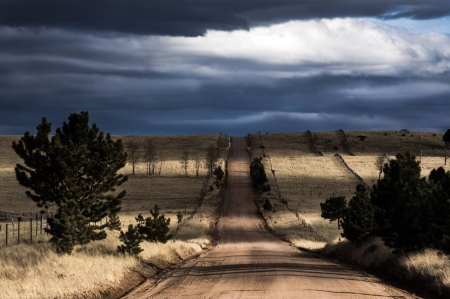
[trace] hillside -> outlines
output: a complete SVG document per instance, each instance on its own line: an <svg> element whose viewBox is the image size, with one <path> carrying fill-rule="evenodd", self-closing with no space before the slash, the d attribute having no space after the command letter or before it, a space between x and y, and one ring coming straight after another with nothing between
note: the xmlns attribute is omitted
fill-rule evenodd
<svg viewBox="0 0 450 299"><path fill-rule="evenodd" d="M321 212L319 204L330 196L344 196L348 199L352 198L356 186L360 181L335 154L340 154L347 165L370 186L377 182L379 174L377 160L382 159L382 163L388 163L387 158L381 159L386 154L390 159L395 158L396 153L409 151L416 155L418 160L421 160L422 176L427 176L433 168L443 167L450 171L449 163L444 167L445 148L442 139L443 133L433 132L381 131L344 131L339 130L326 132L270 133L249 135L249 146L253 156L262 156L272 191L263 195L276 205L277 212L270 216L269 222L286 237L304 233L303 221L311 225L317 235L322 236L328 241L332 241L341 237L336 223L330 223L320 217ZM306 237L317 242L322 238Z"/></svg>

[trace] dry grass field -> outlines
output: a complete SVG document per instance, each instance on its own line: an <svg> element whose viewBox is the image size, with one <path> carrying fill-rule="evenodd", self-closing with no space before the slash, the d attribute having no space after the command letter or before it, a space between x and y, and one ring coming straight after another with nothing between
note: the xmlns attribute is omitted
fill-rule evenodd
<svg viewBox="0 0 450 299"><path fill-rule="evenodd" d="M186 208L187 211L192 211L199 197L205 177L208 171L206 167L206 150L212 144L215 148L220 134L215 135L153 136L112 136L116 138L122 138L124 145L131 140L142 146L139 150L142 154L143 147L148 140L152 140L156 150L155 175L146 175L146 164L142 160L135 165L135 175L131 175L132 169L130 162L120 172L128 175L130 179L118 190L127 189L127 196L123 199L122 212L147 211L157 203L165 213ZM35 212L39 211L31 200L26 197L24 188L19 185L15 177L14 168L16 164L22 162L11 147L12 142L19 140L21 136L0 136L0 211L12 213ZM184 149L188 151L188 176L186 177L181 161ZM221 147L220 156L216 162L224 168L224 161L228 153L227 147ZM197 178L195 164L196 156L200 163L199 174ZM221 137L227 139L226 134ZM161 167L161 171L159 175L159 167Z"/></svg>
<svg viewBox="0 0 450 299"><path fill-rule="evenodd" d="M450 171L450 165L444 166L444 144L442 140L443 133L391 131L387 132L375 131L355 131L345 132L348 142L349 152L344 135L341 131L326 132L271 133L250 135L250 148L253 156L266 156L263 160L272 191L263 195L276 205L277 212L269 215L268 222L278 233L293 242L299 243L299 234L309 235L301 225L301 218L310 224L319 234L331 242L339 240L340 233L335 222L331 223L321 218L320 203L325 201L330 196L345 196L348 200L353 196L356 185L360 182L355 175L350 172L339 158L334 156L338 152L350 167L370 186L376 183L379 173L376 162L384 153L395 159L395 153L409 151L417 155L420 160L420 149L422 149L422 176L427 176L433 168L443 167ZM316 150L321 152L322 156L311 150L311 138ZM316 248L318 244L311 244L305 248ZM287 201L287 206L281 203L281 198ZM315 240L308 236L303 239Z"/></svg>
<svg viewBox="0 0 450 299"><path fill-rule="evenodd" d="M156 150L155 174L147 175L147 164L141 160L135 166L135 175L131 175L132 169L130 162L120 172L129 176L129 180L117 190L127 189L127 194L123 201L122 210L119 215L124 231L129 224L136 224L135 218L140 212L145 217L150 216L149 211L156 203L170 220L170 231L173 232L177 226L177 211L184 214L184 224L178 231L174 239L165 244L144 242L141 246L144 250L137 259L118 255L115 250L120 243L117 232L109 232L106 240L92 242L86 246L77 249L70 255L57 255L46 241L47 237L37 237L32 244L23 244L0 248L0 270L0 288L6 298L102 298L133 277L143 278L137 272L148 271L144 264L149 262L161 268L166 268L199 253L213 242L214 225L217 216L216 211L221 201L218 190L208 191L213 179L207 180L206 158L207 148L211 146L217 147L220 134L212 135L169 136L113 136L122 139L125 146L129 140L143 146L148 140L152 140ZM21 136L0 136L0 211L18 214L40 211L33 202L25 196L25 188L21 187L16 180L14 170L15 165L22 162L11 148L12 141L19 140ZM216 162L224 168L228 150L227 136L222 135L225 141ZM188 152L187 177L182 166L183 150ZM202 204L199 208L199 201L205 182L208 190ZM196 160L200 164L197 178ZM197 213L193 213L197 206Z"/></svg>
<svg viewBox="0 0 450 299"><path fill-rule="evenodd" d="M394 255L391 249L385 246L381 240L376 238L359 246L354 245L342 238L335 222L331 223L321 218L320 203L325 201L330 195L352 197L356 186L360 181L335 154L339 153L347 165L369 185L376 184L379 174L377 162L385 153L394 159L396 153L409 151L416 155L422 169L421 175L427 177L432 169L442 167L446 170L450 170L450 163L444 164L445 147L442 139L443 133L391 131L387 132L367 131L359 131L345 132L348 142L341 131L328 132L265 134L250 134L249 148L253 156L264 157L263 161L272 191L262 195L262 199L269 198L276 211L265 212L261 210L269 226L276 234L290 242L297 247L317 251L366 268L384 273L408 282L418 283L439 294L450 294L450 258L434 250L427 250L402 256ZM326 237L327 242L321 241L318 236ZM315 151L311 150L311 138ZM262 206L262 200L258 200L258 205ZM308 223L312 227L304 226L304 222ZM287 204L281 203L282 198ZM388 163L386 158L382 163Z"/></svg>

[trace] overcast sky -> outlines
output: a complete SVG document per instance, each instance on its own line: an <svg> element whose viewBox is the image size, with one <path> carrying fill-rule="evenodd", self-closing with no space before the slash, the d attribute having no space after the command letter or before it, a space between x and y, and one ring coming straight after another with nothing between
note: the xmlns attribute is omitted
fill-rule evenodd
<svg viewBox="0 0 450 299"><path fill-rule="evenodd" d="M58 128L72 112L89 111L91 119L104 131L113 134L197 134L222 132L232 135L244 135L255 132L284 132L338 130L391 130L444 131L450 127L450 0L169 0L0 0L0 134L22 134L26 131L34 132L43 115Z"/></svg>

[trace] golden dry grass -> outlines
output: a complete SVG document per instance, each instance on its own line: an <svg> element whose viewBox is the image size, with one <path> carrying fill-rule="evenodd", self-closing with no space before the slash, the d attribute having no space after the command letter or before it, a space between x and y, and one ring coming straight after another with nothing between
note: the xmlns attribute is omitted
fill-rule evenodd
<svg viewBox="0 0 450 299"><path fill-rule="evenodd" d="M272 191L263 195L274 203L278 203L277 213L271 214L268 220L269 225L276 229L277 233L291 240L295 239L293 231L299 231L299 224L291 213L295 211L321 235L331 242L339 240L341 232L337 229L337 225L321 218L320 203L325 201L329 196L345 196L348 201L354 194L355 186L361 182L345 167L341 160L333 155L337 153L341 154L345 161L370 186L377 183L379 171L375 163L378 157L386 153L395 159L395 153L408 151L419 155L422 148L422 176L428 176L432 169L443 166L446 170L450 170L450 165L444 166L444 144L442 140L443 133L417 132L404 133L399 131L353 131L345 132L350 149L356 155L352 156L345 149L345 137L339 130L330 132L311 132L310 136L307 132L289 133L261 134L251 134L249 144L253 156L264 157L263 161ZM310 141L311 137L317 150L321 152L323 156L318 155L311 150ZM280 198L287 200L287 207L280 203ZM360 136L366 136L365 141L360 141Z"/></svg>
<svg viewBox="0 0 450 299"><path fill-rule="evenodd" d="M357 246L340 237L336 222L330 223L319 216L321 212L319 203L331 195L345 195L347 200L352 197L358 180L334 154L340 153L347 164L370 186L377 183L379 172L375 161L385 153L395 160L395 153L409 151L417 156L417 160L421 160L422 176L428 176L432 169L442 167L446 170L450 170L450 163L444 166L444 144L442 140L442 133L418 132L405 133L398 131L381 132L371 131L361 131L345 132L349 143L350 149L355 155L350 155L349 151L344 151L345 139L340 131L312 133L316 149L322 152L322 157L312 151L307 133L253 134L249 145L252 149L253 156L266 156L263 160L272 191L262 195L262 199L269 198L275 207L276 212L263 212L264 217L274 233L289 241L296 247L317 251L372 270L375 269L410 282L418 282L441 294L450 294L450 258L434 250L427 250L402 256L393 255L391 248L386 247L381 239L375 238ZM328 239L329 243L317 241L315 234L301 225L301 218L316 231ZM280 202L280 198L287 199L287 207ZM359 136L367 136L362 142ZM298 210L299 219L295 215Z"/></svg>
<svg viewBox="0 0 450 299"><path fill-rule="evenodd" d="M188 257L198 254L212 243L211 234L216 215L215 210L221 200L217 195L219 191L208 192L203 204L194 216L190 218L199 199L207 171L205 168L206 148L211 145L217 146L218 135L194 135L190 136L123 136L124 142L132 139L141 143L150 138L154 141L157 150L163 149L163 160L160 175L146 175L146 166L142 162L136 166L136 175L131 175L131 167L129 163L121 172L129 175L129 180L118 190L127 189L127 196L123 199L122 211L119 215L122 223L122 229L126 230L128 224L136 224L134 217L140 212L145 217L149 216L149 211L156 204L161 208L161 212L171 219L169 230L173 231L177 225L176 212L182 212L187 220L174 239L165 244L144 242L141 246L144 250L140 255L140 259L163 265L175 264ZM23 244L0 249L0 288L6 298L70 298L75 295L79 297L100 298L104 290L118 285L131 271L140 270L142 266L138 259L118 255L115 250L120 243L117 232L109 232L106 240L93 242L83 248L77 247L72 255L56 255L48 243ZM35 212L39 211L33 202L25 196L25 190L15 180L14 165L21 162L10 146L13 140L18 140L21 136L0 136L0 211L12 213ZM200 159L199 177L196 177L194 160L189 160L188 178L181 167L181 154L184 149L188 150L193 159L197 155ZM223 168L228 149L223 146L218 162Z"/></svg>
<svg viewBox="0 0 450 299"><path fill-rule="evenodd" d="M183 209L186 204L187 210L193 210L195 203L200 196L203 181L207 173L206 164L206 149L211 145L217 146L219 134L207 135L156 136L113 136L113 138L121 138L124 144L132 140L143 146L147 140L153 140L157 153L158 160L161 149L163 160L161 167L161 175L146 175L146 164L142 161L135 166L135 175L131 175L131 166L129 162L120 172L129 176L129 180L118 190L127 189L127 195L123 201L123 212L145 211L157 204L166 212ZM21 136L0 136L0 211L12 213L35 212L39 211L35 204L25 194L26 189L19 185L15 177L14 167L18 163L23 163L11 147L12 142L20 140ZM185 149L189 151L188 177L185 177L184 169L181 168L182 153ZM221 147L221 154L216 163L224 168L228 151L227 147ZM196 155L200 160L201 166L199 170L199 175L197 179L194 159ZM221 137L227 139L226 134Z"/></svg>
<svg viewBox="0 0 450 299"><path fill-rule="evenodd" d="M387 154L393 156L398 153L409 151L415 155L420 157L420 151L422 148L422 156L439 156L443 157L445 152L445 145L443 141L443 133L435 132L411 132L407 133L399 131L345 131L352 152L356 155L380 155ZM365 140L362 142L358 136L366 136Z"/></svg>
<svg viewBox="0 0 450 299"><path fill-rule="evenodd" d="M118 238L118 232L109 232L106 240L93 242L82 248L78 247L71 255L57 255L48 243L43 243L31 245L22 244L17 246L2 249L2 259L0 259L0 286L3 298L70 298L74 295L101 298L103 291L118 286L131 271L140 270L142 266L137 258L116 254L116 249L120 242ZM148 260L155 264L174 264L193 255L198 254L203 250L199 243L176 240L170 240L166 244L158 243L143 242L141 246L144 250L140 255L140 260Z"/></svg>
<svg viewBox="0 0 450 299"><path fill-rule="evenodd" d="M418 252L410 253L403 255L394 255L392 249L386 246L380 238L373 238L359 245L352 244L346 240L329 244L318 251L324 254L361 266L367 269L374 270L381 272L385 275L388 274L397 279L412 283L418 283L435 292L444 296L450 294L450 260L448 256L436 250L428 249Z"/></svg>

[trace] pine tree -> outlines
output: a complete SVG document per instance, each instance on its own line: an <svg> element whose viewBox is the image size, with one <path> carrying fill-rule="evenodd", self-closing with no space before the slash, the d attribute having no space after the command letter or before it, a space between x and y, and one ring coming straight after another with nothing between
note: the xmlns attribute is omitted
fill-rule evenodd
<svg viewBox="0 0 450 299"><path fill-rule="evenodd" d="M372 234L375 226L374 217L374 211L370 199L369 193L367 189L364 185L357 185L355 195L351 198L343 215L341 224L343 231L342 236L351 241L358 243L366 239Z"/></svg>
<svg viewBox="0 0 450 299"><path fill-rule="evenodd" d="M94 233L93 227L89 225L89 220L82 214L78 203L74 201L71 201L59 208L54 218L49 218L48 220L49 228L45 228L46 232L52 235L50 242L55 246L58 253L65 253L69 254L72 252L74 245L83 245L89 243L95 234L97 238L99 235Z"/></svg>
<svg viewBox="0 0 450 299"><path fill-rule="evenodd" d="M338 197L331 196L324 202L326 203L320 203L321 208L322 212L321 217L325 219L329 219L330 223L337 220L338 225L338 229L340 229L340 223L345 211L346 205L346 203L345 196L336 196Z"/></svg>
<svg viewBox="0 0 450 299"><path fill-rule="evenodd" d="M224 175L224 173L220 165L216 168L215 167L213 174L217 177L215 178L219 181L221 181Z"/></svg>
<svg viewBox="0 0 450 299"><path fill-rule="evenodd" d="M139 227L134 227L131 223L128 227L127 233L126 231L125 234L122 230L120 233L119 239L125 244L117 246L117 251L120 253L124 254L126 253L130 255L130 256L134 255L135 256L144 250L140 247L140 243L144 240L144 237L139 233L138 228Z"/></svg>
<svg viewBox="0 0 450 299"><path fill-rule="evenodd" d="M166 243L169 238L171 237L166 234L169 232L170 218L165 218L164 214L160 214L160 209L156 204L153 210L150 210L152 217L148 217L144 219L140 213L136 219L138 222L138 228L141 235L148 241L155 242L159 242Z"/></svg>
<svg viewBox="0 0 450 299"><path fill-rule="evenodd" d="M432 170L429 175L429 181L431 181L435 183L436 184L443 181L446 175L444 168L440 167L437 170L435 169Z"/></svg>
<svg viewBox="0 0 450 299"><path fill-rule="evenodd" d="M34 137L28 132L17 142L13 142L12 147L23 161L25 165L19 164L15 167L16 177L19 183L28 189L25 194L34 201L38 207L46 208L55 204L58 208L58 213L55 217L55 230L58 223L73 223L62 219L71 216L70 211L74 211L71 203L75 203L81 214L87 221L75 222L82 226L67 230L66 233L85 230L89 223L98 222L109 214L114 214L120 211L122 199L125 195L125 191L115 194L116 187L122 185L128 178L116 172L125 165L127 156L123 149L121 140L113 141L109 133L105 135L95 124L89 127L89 115L87 111L79 114L70 114L68 123L64 122L62 128L57 128L54 136L50 137L51 125L44 116L37 128L37 133ZM91 240L105 239L104 226L91 226L92 232L88 234ZM57 233L51 227L50 234ZM57 240L62 238L58 235L54 235Z"/></svg>
<svg viewBox="0 0 450 299"><path fill-rule="evenodd" d="M429 178L433 195L430 204L432 210L432 214L429 221L430 227L430 231L427 239L429 246L442 251L450 255L450 172L447 172L441 167L436 170L434 168L429 175Z"/></svg>
<svg viewBox="0 0 450 299"><path fill-rule="evenodd" d="M263 208L265 211L269 211L273 210L273 207L268 198L266 198L263 204Z"/></svg>
<svg viewBox="0 0 450 299"><path fill-rule="evenodd" d="M116 215L118 214L110 214L108 217L108 219L107 226L109 230L120 230L121 228L121 223L119 217Z"/></svg>
<svg viewBox="0 0 450 299"><path fill-rule="evenodd" d="M375 221L377 225L377 235L381 236L387 246L394 248L398 251L407 251L418 250L427 247L432 210L432 205L430 205L431 191L429 184L425 178L420 178L420 170L419 162L415 160L415 156L407 152L406 154L396 154L396 160L392 160L383 167L384 178L378 181L378 185L374 187L371 200L375 208Z"/></svg>
<svg viewBox="0 0 450 299"><path fill-rule="evenodd" d="M252 178L254 186L258 191L262 192L266 192L271 190L270 185L265 183L269 182L268 181L263 163L262 162L262 157L254 157L250 165L250 174Z"/></svg>

